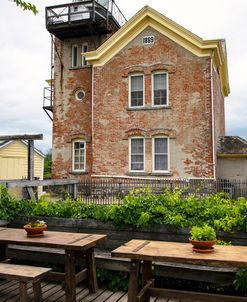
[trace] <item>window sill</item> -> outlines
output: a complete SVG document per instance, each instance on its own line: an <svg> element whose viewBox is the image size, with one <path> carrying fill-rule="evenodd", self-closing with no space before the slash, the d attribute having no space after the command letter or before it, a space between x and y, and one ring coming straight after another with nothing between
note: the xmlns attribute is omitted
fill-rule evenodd
<svg viewBox="0 0 247 302"><path fill-rule="evenodd" d="M130 176L154 176L158 177L165 176L172 176L173 174L169 172L163 172L165 173L159 172L154 172L150 173L146 172L126 172L125 175Z"/></svg>
<svg viewBox="0 0 247 302"><path fill-rule="evenodd" d="M74 175L85 175L90 173L86 171L85 171L70 171L69 174Z"/></svg>
<svg viewBox="0 0 247 302"><path fill-rule="evenodd" d="M146 172L141 172L135 171L137 172L126 172L125 174L129 176L147 176L150 174Z"/></svg>
<svg viewBox="0 0 247 302"><path fill-rule="evenodd" d="M84 65L84 66L70 67L69 70L73 70L82 69L89 68L92 66L90 65Z"/></svg>
<svg viewBox="0 0 247 302"><path fill-rule="evenodd" d="M152 176L172 176L173 174L169 172L153 172L149 174Z"/></svg>
<svg viewBox="0 0 247 302"><path fill-rule="evenodd" d="M135 111L150 110L154 110L167 109L171 109L171 106L148 106L144 107L128 107L127 106L126 111Z"/></svg>

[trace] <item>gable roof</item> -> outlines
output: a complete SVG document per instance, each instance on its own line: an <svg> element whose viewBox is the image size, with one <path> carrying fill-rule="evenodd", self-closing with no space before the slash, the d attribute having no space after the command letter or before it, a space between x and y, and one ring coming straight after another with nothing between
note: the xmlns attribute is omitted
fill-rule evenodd
<svg viewBox="0 0 247 302"><path fill-rule="evenodd" d="M4 148L5 147L15 141L13 141L13 140L11 141L0 141L0 149ZM45 156L41 151L34 147L34 152L35 152L42 157L45 158ZM28 143L27 142L23 140L19 140L20 142L27 146L28 146Z"/></svg>
<svg viewBox="0 0 247 302"><path fill-rule="evenodd" d="M221 157L247 157L247 141L244 139L238 136L225 136L219 138L218 147L218 156Z"/></svg>
<svg viewBox="0 0 247 302"><path fill-rule="evenodd" d="M107 62L147 27L149 26L156 30L199 57L204 57L208 56L212 58L214 65L219 69L222 91L226 97L230 92L228 77L227 58L225 43L225 40L220 39L214 40L204 40L187 30L183 27L148 6L145 6L122 27L95 51L89 52L84 55L87 61L94 66L102 66Z"/></svg>

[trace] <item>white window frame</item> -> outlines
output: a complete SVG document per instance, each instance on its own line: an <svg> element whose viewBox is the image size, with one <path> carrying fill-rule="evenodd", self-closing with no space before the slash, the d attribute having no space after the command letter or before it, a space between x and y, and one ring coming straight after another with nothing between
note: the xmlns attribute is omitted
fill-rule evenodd
<svg viewBox="0 0 247 302"><path fill-rule="evenodd" d="M152 138L152 171L155 173L169 173L170 169L170 146L169 137L165 136L156 136ZM167 139L167 170L155 170L155 139L156 139L159 138Z"/></svg>
<svg viewBox="0 0 247 302"><path fill-rule="evenodd" d="M86 141L84 140L73 140L72 143L72 171L75 172L85 172L86 170ZM84 169L75 169L75 143L84 143Z"/></svg>
<svg viewBox="0 0 247 302"><path fill-rule="evenodd" d="M153 72L152 75L152 104L153 107L164 107L169 106L169 74L168 72L160 71L158 72ZM166 104L161 104L155 105L154 102L154 76L158 74L166 74Z"/></svg>
<svg viewBox="0 0 247 302"><path fill-rule="evenodd" d="M88 43L85 43L81 44L72 44L71 49L72 54L71 58L72 60L71 64L72 68L87 66L88 64L88 63L85 59L84 54L87 52L88 52ZM77 48L76 57L76 66L74 63L74 48ZM84 48L86 47L87 51L86 52L85 52Z"/></svg>
<svg viewBox="0 0 247 302"><path fill-rule="evenodd" d="M82 55L81 62L82 66L87 66L88 64L88 63L85 59L84 55L82 54L86 54L84 53L88 52L88 43L83 43L82 46L81 50L82 49L81 57ZM86 51L84 51L84 49L86 46Z"/></svg>
<svg viewBox="0 0 247 302"><path fill-rule="evenodd" d="M143 73L137 73L129 75L129 108L143 108L145 105L145 78ZM136 77L134 76L142 76L143 80L143 102L142 106L132 106L131 103L131 81L132 77Z"/></svg>
<svg viewBox="0 0 247 302"><path fill-rule="evenodd" d="M129 171L132 172L138 173L141 172L145 172L145 138L141 136L137 136L129 138ZM143 141L143 170L132 170L131 167L131 162L132 164L131 157L132 153L131 152L131 144L132 140L134 140L135 139L142 139Z"/></svg>

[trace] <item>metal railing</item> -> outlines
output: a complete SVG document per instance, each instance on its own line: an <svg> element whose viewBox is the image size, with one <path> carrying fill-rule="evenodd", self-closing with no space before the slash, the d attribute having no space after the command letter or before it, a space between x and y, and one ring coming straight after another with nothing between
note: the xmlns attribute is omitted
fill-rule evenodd
<svg viewBox="0 0 247 302"><path fill-rule="evenodd" d="M44 87L43 92L43 107L53 107L53 87L51 86L47 87Z"/></svg>
<svg viewBox="0 0 247 302"><path fill-rule="evenodd" d="M211 194L222 192L226 193L232 200L241 197L247 198L247 180L207 179L137 179L115 178L93 178L88 180L80 181L71 179L49 180L38 180L30 181L26 180L0 181L0 185L3 185L8 188L24 188L29 190L32 196L31 188L43 187L45 192L50 194L53 199L60 199L68 193L73 198L81 197L84 202L98 204L122 204L124 198L132 192L136 191L137 194L146 194L147 189L152 194L162 194L166 192L166 190L173 191L178 189L182 189L182 198L192 194L201 197L207 196Z"/></svg>
<svg viewBox="0 0 247 302"><path fill-rule="evenodd" d="M106 3L104 6L99 3L101 1L90 0L92 1L84 1L53 6L46 8L46 26L47 28L51 25L67 23L72 23L75 21L83 20L92 18L94 22L96 18L102 19L106 19L110 16L115 19L115 20L121 27L126 21L126 19L114 1L112 0L105 1Z"/></svg>
<svg viewBox="0 0 247 302"><path fill-rule="evenodd" d="M247 180L234 180L216 179L218 180L210 179L155 179L151 180L139 179L126 179L122 178L115 179L97 178L95 179L87 180L79 183L77 187L77 196L80 196L86 203L107 204L112 204L114 203L121 204L124 197L128 195L131 191L138 190L141 194L147 187L151 194L160 194L165 193L166 190L172 191L176 189L181 189L183 197L193 194L199 197L207 196L215 193L224 192L228 194L230 198L235 199L239 197L243 197L247 198Z"/></svg>

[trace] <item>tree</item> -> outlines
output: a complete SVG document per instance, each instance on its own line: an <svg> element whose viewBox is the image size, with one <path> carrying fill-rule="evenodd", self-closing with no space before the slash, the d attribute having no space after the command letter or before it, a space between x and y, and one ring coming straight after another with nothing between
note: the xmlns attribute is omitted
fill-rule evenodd
<svg viewBox="0 0 247 302"><path fill-rule="evenodd" d="M45 156L44 165L44 179L48 179L51 178L51 173L52 157L52 151L50 148Z"/></svg>
<svg viewBox="0 0 247 302"><path fill-rule="evenodd" d="M35 15L39 12L38 11L35 5L31 3L21 0L11 0L16 3L16 5L23 9L23 10L27 10L32 11Z"/></svg>

